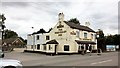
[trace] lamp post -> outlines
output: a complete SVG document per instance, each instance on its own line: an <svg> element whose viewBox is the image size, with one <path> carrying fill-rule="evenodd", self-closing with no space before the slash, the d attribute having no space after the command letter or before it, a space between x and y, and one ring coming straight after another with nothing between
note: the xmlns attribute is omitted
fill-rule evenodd
<svg viewBox="0 0 120 68"><path fill-rule="evenodd" d="M33 35L32 33L33 37L33 52L35 48L35 38L34 31L34 27L32 27L33 31Z"/></svg>
<svg viewBox="0 0 120 68"><path fill-rule="evenodd" d="M98 53L97 55L101 55L102 52L100 48L97 49L97 53ZM98 44L99 32L97 33L97 44ZM99 46L97 45L97 46Z"/></svg>

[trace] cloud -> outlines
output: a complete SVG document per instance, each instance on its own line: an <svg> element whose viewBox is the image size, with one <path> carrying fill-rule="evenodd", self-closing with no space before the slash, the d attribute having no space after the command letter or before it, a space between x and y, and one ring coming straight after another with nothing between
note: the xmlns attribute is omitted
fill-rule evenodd
<svg viewBox="0 0 120 68"><path fill-rule="evenodd" d="M5 7L24 7L29 6L29 4L24 2L2 2L2 6Z"/></svg>
<svg viewBox="0 0 120 68"><path fill-rule="evenodd" d="M36 31L40 29L40 28L44 28L46 30L50 30L48 29L55 26L55 25L58 21L58 14L59 12L63 12L65 15L65 20L69 20L71 18L75 18L79 19L81 24L84 25L85 22L88 21L89 21L91 25L90 27L94 29L95 30L99 29L103 29L105 34L116 34L118 29L117 30L118 20L118 15L117 11L118 7L117 5L118 0L109 0L105 1L91 0L87 1L83 0L75 0L77 1L69 0L64 1L62 0L61 1L55 0L49 0L45 1L39 0L41 1L37 0L33 1L34 0L29 0L29 2L26 0L26 2L25 2L18 0L15 1L13 0L15 2L11 2L7 0L2 1L2 10L5 15L7 19L5 25L6 23L7 28L14 30L19 34L19 36L26 38L27 34L31 33L34 31L30 28L32 27L36 27L33 29Z"/></svg>

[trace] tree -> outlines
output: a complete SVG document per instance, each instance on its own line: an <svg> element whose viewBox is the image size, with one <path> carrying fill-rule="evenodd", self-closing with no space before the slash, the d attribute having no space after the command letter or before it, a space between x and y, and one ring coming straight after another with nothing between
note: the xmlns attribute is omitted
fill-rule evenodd
<svg viewBox="0 0 120 68"><path fill-rule="evenodd" d="M77 24L80 24L79 20L77 18L73 18L69 20L67 21L69 22Z"/></svg>
<svg viewBox="0 0 120 68"><path fill-rule="evenodd" d="M97 47L101 49L103 50L101 51L105 51L106 49L105 43L105 39L103 31L104 30L98 29L97 34L98 32L99 38L97 38Z"/></svg>
<svg viewBox="0 0 120 68"><path fill-rule="evenodd" d="M14 38L18 37L18 34L15 32L11 30L7 30L9 29L5 30L5 33L4 38L6 39L10 38Z"/></svg>
<svg viewBox="0 0 120 68"><path fill-rule="evenodd" d="M2 39L4 39L3 34L5 26L4 24L6 23L4 22L6 19L3 13L2 16L0 13L0 21L1 33L2 37L1 35Z"/></svg>

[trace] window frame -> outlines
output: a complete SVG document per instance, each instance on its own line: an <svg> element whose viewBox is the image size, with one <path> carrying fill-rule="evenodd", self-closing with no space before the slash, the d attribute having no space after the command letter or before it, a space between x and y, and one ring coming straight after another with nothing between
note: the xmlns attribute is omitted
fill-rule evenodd
<svg viewBox="0 0 120 68"><path fill-rule="evenodd" d="M40 44L37 44L37 50L40 50ZM39 49L38 47L39 45Z"/></svg>
<svg viewBox="0 0 120 68"><path fill-rule="evenodd" d="M64 45L64 51L70 51L70 46L68 45ZM67 48L67 49L66 50L66 48Z"/></svg>
<svg viewBox="0 0 120 68"><path fill-rule="evenodd" d="M50 40L50 36L48 34L46 37L46 40Z"/></svg>
<svg viewBox="0 0 120 68"><path fill-rule="evenodd" d="M94 35L92 34L91 34L91 38L92 40Z"/></svg>
<svg viewBox="0 0 120 68"><path fill-rule="evenodd" d="M39 40L40 38L38 34L36 37L36 40Z"/></svg>
<svg viewBox="0 0 120 68"><path fill-rule="evenodd" d="M87 39L88 34L85 32L84 33L84 38Z"/></svg>
<svg viewBox="0 0 120 68"><path fill-rule="evenodd" d="M51 50L51 45L49 45L49 50Z"/></svg>

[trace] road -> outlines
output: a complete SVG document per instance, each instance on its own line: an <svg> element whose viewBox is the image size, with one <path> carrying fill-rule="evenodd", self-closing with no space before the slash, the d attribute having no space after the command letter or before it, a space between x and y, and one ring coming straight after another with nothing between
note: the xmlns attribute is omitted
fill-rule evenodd
<svg viewBox="0 0 120 68"><path fill-rule="evenodd" d="M9 53L5 53L5 58L16 59L22 61L22 62L24 66L118 66L118 52L110 52L104 53L100 56L96 55L98 54L93 54L90 56L89 54L83 55L78 54L72 55L60 55L50 56L42 54L35 53L31 53L15 52L11 52Z"/></svg>

